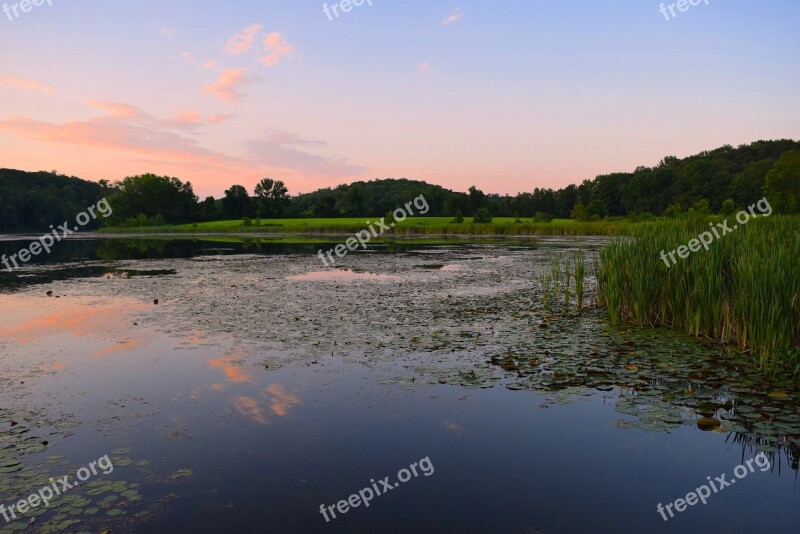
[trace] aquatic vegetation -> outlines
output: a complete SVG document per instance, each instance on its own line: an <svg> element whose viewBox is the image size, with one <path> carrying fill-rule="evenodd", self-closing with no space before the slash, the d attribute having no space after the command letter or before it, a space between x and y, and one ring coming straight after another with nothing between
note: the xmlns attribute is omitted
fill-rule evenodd
<svg viewBox="0 0 800 534"><path fill-rule="evenodd" d="M585 258L582 250L580 250L576 253L575 260L574 270L573 272L575 284L576 298L577 299L576 306L579 313L583 308L585 290L585 281L586 273Z"/></svg>
<svg viewBox="0 0 800 534"><path fill-rule="evenodd" d="M549 270L541 270L538 274L538 278L543 307L549 310L555 309L550 304L563 303L562 311L568 311L573 302L578 313L582 312L586 290L586 272L585 257L582 250L578 250L572 257L568 256L562 259L556 257L551 261Z"/></svg>
<svg viewBox="0 0 800 534"><path fill-rule="evenodd" d="M193 476L193 469L183 468L178 470L170 476L170 480L178 480L186 478L189 478Z"/></svg>
<svg viewBox="0 0 800 534"><path fill-rule="evenodd" d="M774 216L768 219L757 219L714 242L709 249L693 253L669 269L660 258L661 251L672 250L707 229L707 222L701 220L661 222L638 226L629 238L617 240L600 252L602 263L599 273L600 303L607 311L610 319L614 324L629 323L650 326L662 325L678 329L697 337L706 337L756 355L760 367L771 373L784 364L799 370L800 324L800 235L796 218Z"/></svg>
<svg viewBox="0 0 800 534"><path fill-rule="evenodd" d="M141 484L127 482L118 478L118 469L133 464L133 459L121 455L129 453L131 449L116 449L110 460L114 467L115 476L90 481L85 484L78 485L75 480L76 466L59 454L52 454L43 459L41 453L48 449L54 440L60 440L80 425L68 420L51 420L38 413L17 409L0 409L0 503L10 503L15 502L51 484L53 479L69 475L72 488L55 496L47 506L40 505L29 509L10 522L0 521L0 533L4 534L28 529L31 524L36 524L37 531L44 533L73 532L72 528L79 524L83 530L99 531L100 525L109 526L108 519L127 514L126 510L143 499L138 490ZM98 514L104 516L97 524L92 517Z"/></svg>

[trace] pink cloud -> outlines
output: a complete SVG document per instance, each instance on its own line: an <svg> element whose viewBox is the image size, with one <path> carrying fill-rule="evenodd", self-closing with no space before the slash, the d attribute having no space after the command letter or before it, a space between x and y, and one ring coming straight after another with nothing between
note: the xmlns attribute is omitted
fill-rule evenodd
<svg viewBox="0 0 800 534"><path fill-rule="evenodd" d="M248 82L244 69L228 69L222 73L217 82L213 84L209 84L204 87L204 92L215 95L223 100L232 101L241 99L243 96L237 89Z"/></svg>
<svg viewBox="0 0 800 534"><path fill-rule="evenodd" d="M55 89L35 81L16 77L7 75L0 75L0 87L10 87L30 91L36 91L47 94L55 93Z"/></svg>
<svg viewBox="0 0 800 534"><path fill-rule="evenodd" d="M246 141L245 146L250 156L248 160L257 165L267 165L287 170L303 169L305 173L317 176L337 177L359 175L365 172L366 168L351 164L347 158L332 158L310 153L293 147L292 145L306 145L325 146L324 142L302 140L293 134L279 132L277 137L273 131L264 139Z"/></svg>
<svg viewBox="0 0 800 534"><path fill-rule="evenodd" d="M234 118L234 115L228 114L214 114L207 119L210 124L218 124Z"/></svg>
<svg viewBox="0 0 800 534"><path fill-rule="evenodd" d="M202 114L195 110L185 110L178 113L173 120L178 123L193 124L199 124L202 119Z"/></svg>
<svg viewBox="0 0 800 534"><path fill-rule="evenodd" d="M327 145L324 141L316 141L303 139L297 135L289 132L274 130L268 132L268 140L275 145L293 145L310 146L323 147Z"/></svg>
<svg viewBox="0 0 800 534"><path fill-rule="evenodd" d="M122 103L97 100L92 99L88 99L84 102L90 106L107 111L112 117L119 118L129 118L140 117L144 115L143 111L141 109Z"/></svg>
<svg viewBox="0 0 800 534"><path fill-rule="evenodd" d="M41 142L63 147L36 151L35 165L49 164L42 154L49 154L62 165L69 163L73 172L94 179L112 176L122 172L129 174L153 172L176 176L200 186L205 194L219 194L233 182L253 187L261 176L277 176L298 188L303 187L307 190L324 185L328 178L359 175L366 169L351 164L344 158L333 158L307 152L306 148L325 148L326 142L306 139L292 132L272 131L258 139L242 140L246 155L229 155L203 146L195 138L185 135L231 119L233 115L221 114L206 116L195 110L181 110L177 115L167 119L157 118L129 104L88 99L87 104L105 112L100 116L54 123L18 116L0 118L0 133L9 133L25 141ZM87 157L95 162L86 167ZM67 154L66 158L57 153Z"/></svg>
<svg viewBox="0 0 800 534"><path fill-rule="evenodd" d="M171 28L164 28L159 31L159 32L163 37L171 39L175 39L177 35L177 31L175 29Z"/></svg>
<svg viewBox="0 0 800 534"><path fill-rule="evenodd" d="M216 60L208 60L203 63L203 67L207 69L212 69L216 68L219 64L220 63Z"/></svg>
<svg viewBox="0 0 800 534"><path fill-rule="evenodd" d="M226 53L233 55L243 54L247 52L255 41L257 35L263 28L263 24L255 24L246 28L229 39L224 49Z"/></svg>
<svg viewBox="0 0 800 534"><path fill-rule="evenodd" d="M261 58L261 62L265 65L270 67L278 65L281 59L292 54L296 47L288 43L279 32L273 32L265 37L264 41L265 51L266 55Z"/></svg>
<svg viewBox="0 0 800 534"><path fill-rule="evenodd" d="M447 25L454 23L461 19L463 17L463 13L461 7L457 7L452 14L448 15L442 22L442 24Z"/></svg>
<svg viewBox="0 0 800 534"><path fill-rule="evenodd" d="M174 164L198 166L233 167L243 166L239 161L201 147L193 140L167 130L172 121L160 121L142 113L135 115L122 115L120 111L109 116L92 118L84 121L74 120L58 124L50 123L22 117L12 117L6 120L0 120L0 130L8 131L30 140L77 145L99 149L103 151L118 151L146 158L166 160Z"/></svg>
<svg viewBox="0 0 800 534"><path fill-rule="evenodd" d="M194 59L192 54L188 52L184 52L180 54L180 58L184 61L190 64L194 64Z"/></svg>

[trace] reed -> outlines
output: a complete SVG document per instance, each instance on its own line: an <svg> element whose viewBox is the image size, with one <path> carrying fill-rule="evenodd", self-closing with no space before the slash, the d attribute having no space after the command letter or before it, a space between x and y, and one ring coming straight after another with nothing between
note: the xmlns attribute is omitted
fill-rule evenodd
<svg viewBox="0 0 800 534"><path fill-rule="evenodd" d="M574 276L576 296L576 305L579 312L583 309L583 305L585 289L585 278L586 274L585 259L582 249L576 253L575 260L575 267L573 272Z"/></svg>
<svg viewBox="0 0 800 534"><path fill-rule="evenodd" d="M711 243L708 251L701 249L668 269L660 255L661 251L671 251L708 229L708 221L665 221L643 224L633 229L630 237L616 240L600 252L601 264L598 270L598 304L605 308L612 324L624 322L650 326L662 325L684 330L689 334L735 345L739 350L755 354L762 369L772 373L780 366L791 365L799 370L798 340L800 336L800 233L800 218L773 216L755 219Z"/></svg>
<svg viewBox="0 0 800 534"><path fill-rule="evenodd" d="M563 311L569 313L571 305L574 301L576 311L580 313L583 308L585 292L585 258L582 251L578 251L572 258L568 257L561 261L557 258L552 260L549 269L541 271L538 275L542 296L542 302L545 309L562 303ZM570 286L574 281L574 289Z"/></svg>

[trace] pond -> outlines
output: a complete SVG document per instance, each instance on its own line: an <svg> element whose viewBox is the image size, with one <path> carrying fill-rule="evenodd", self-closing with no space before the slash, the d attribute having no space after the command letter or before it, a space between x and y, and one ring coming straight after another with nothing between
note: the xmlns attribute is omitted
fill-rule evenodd
<svg viewBox="0 0 800 534"><path fill-rule="evenodd" d="M0 532L261 532L744 532L793 530L800 520L798 481L800 419L797 384L764 380L741 356L665 329L612 328L594 306L593 262L604 238L541 239L522 245L385 246L348 254L334 269L323 269L313 245L285 245L257 239L120 239L92 237L67 241L44 262L0 274L0 504L9 507L68 475L73 484L50 502L0 519ZM580 248L589 262L585 308L545 306L539 279L557 261L571 259ZM21 249L24 241L0 241L0 253Z"/></svg>

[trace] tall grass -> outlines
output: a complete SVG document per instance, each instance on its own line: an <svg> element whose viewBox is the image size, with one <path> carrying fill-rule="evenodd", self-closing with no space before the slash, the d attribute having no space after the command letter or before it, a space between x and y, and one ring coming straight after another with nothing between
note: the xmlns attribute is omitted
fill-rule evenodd
<svg viewBox="0 0 800 534"><path fill-rule="evenodd" d="M617 240L600 252L601 264L598 270L599 305L605 307L612 323L628 322L640 325L664 325L683 330L694 336L704 336L721 342L734 344L738 349L756 354L763 369L774 372L778 366L789 364L800 370L798 344L800 337L800 218L773 216L755 219L711 243L708 251L701 249L683 260L676 255L677 263L669 268L659 256L662 250L668 253L709 229L707 221L665 221L638 225L627 238Z"/></svg>
<svg viewBox="0 0 800 534"><path fill-rule="evenodd" d="M576 297L576 305L579 312L582 310L585 290L585 278L586 274L585 259L583 251L579 250L575 257L575 267L573 273L575 283Z"/></svg>
<svg viewBox="0 0 800 534"><path fill-rule="evenodd" d="M549 271L543 269L538 276L541 288L543 306L548 309L562 301L564 311L569 311L570 304L574 300L570 297L574 296L575 307L578 313L582 311L585 292L585 258L583 252L579 250L572 258L567 257L562 263L557 259L552 260ZM574 282L574 292L571 288L571 282Z"/></svg>

